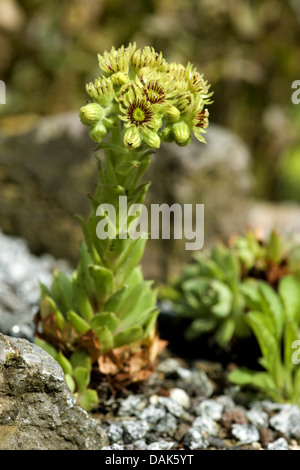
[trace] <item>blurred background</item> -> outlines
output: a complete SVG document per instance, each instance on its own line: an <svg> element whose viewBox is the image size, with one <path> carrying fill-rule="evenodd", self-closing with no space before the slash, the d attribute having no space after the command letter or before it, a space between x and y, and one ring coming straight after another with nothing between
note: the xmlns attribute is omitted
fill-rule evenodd
<svg viewBox="0 0 300 470"><path fill-rule="evenodd" d="M181 187L194 188L198 198L187 196L187 191L174 193L180 156L168 161L168 188L162 196L161 202L175 201L177 197L184 202L195 201L206 204L196 187L205 188L207 195L207 241L215 234L221 237L250 224L249 214L257 221L275 220L281 214L280 223L299 227L300 179L300 106L291 102L293 80L300 80L300 2L296 0L147 0L140 1L105 0L0 0L0 79L6 83L6 105L0 105L0 227L5 233L24 237L35 254L47 252L76 261L77 246L80 235L73 217L75 212L85 213L88 209L87 194L95 172L94 162L86 156L93 152L93 146L77 118L78 110L86 101L85 84L99 75L97 53L135 41L139 47L149 45L162 52L166 60L186 64L190 60L212 85L214 103L210 107L210 120L213 128L205 153L218 153L223 146L223 170L218 174L219 159L207 154L207 161L214 162L197 169L199 178L191 183L187 176ZM153 246L157 266L148 272L158 278L166 278L170 270L162 260L162 252ZM222 230L217 211L232 213L234 222ZM161 163L153 169L154 187L161 171ZM256 202L250 206L241 204L244 197ZM249 217L236 227L238 215ZM162 251L172 251L170 242ZM220 187L213 186L217 180ZM231 191L230 199L225 195Z"/></svg>

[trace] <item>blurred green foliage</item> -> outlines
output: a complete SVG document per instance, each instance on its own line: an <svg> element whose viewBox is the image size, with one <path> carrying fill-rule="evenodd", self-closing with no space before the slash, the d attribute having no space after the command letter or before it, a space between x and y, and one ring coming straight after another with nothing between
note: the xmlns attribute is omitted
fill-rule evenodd
<svg viewBox="0 0 300 470"><path fill-rule="evenodd" d="M186 64L189 60L201 69L214 90L214 104L210 110L212 122L218 123L231 129L244 139L252 152L257 184L256 194L270 199L292 198L300 200L300 190L289 192L289 182L284 165L289 165L289 158L283 158L292 148L299 147L299 120L295 119L295 114L300 114L300 107L291 103L291 83L300 77L299 63L300 49L300 12L297 0L149 0L131 2L122 0L0 0L0 78L7 83L7 101L10 105L0 107L0 112L13 114L26 113L51 114L79 108L85 98L83 91L85 83L98 76L96 53L134 41L140 47L148 44L163 52L168 61L175 61ZM296 169L300 179L299 164Z"/></svg>

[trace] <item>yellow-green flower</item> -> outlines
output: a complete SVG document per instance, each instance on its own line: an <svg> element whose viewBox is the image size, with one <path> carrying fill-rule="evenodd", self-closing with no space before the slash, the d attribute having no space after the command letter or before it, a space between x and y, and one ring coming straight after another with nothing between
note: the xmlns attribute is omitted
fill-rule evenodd
<svg viewBox="0 0 300 470"><path fill-rule="evenodd" d="M189 145L193 133L198 140L203 141L203 134L208 125L208 111L206 106L211 103L210 99L209 86L202 76L190 62L186 66L173 62L168 64L161 53L157 53L153 47L146 46L140 50L134 42L127 47L113 48L108 52L98 55L99 65L103 74L93 83L87 84L87 92L93 101L93 105L98 104L102 109L103 117L97 107L83 107L81 114L82 122L92 128L90 131L93 139L103 139L110 132L119 127L122 135L124 145L128 148L138 148L143 145L152 148L158 148L162 139L169 142L173 140L179 145ZM99 123L96 119L99 113Z"/></svg>

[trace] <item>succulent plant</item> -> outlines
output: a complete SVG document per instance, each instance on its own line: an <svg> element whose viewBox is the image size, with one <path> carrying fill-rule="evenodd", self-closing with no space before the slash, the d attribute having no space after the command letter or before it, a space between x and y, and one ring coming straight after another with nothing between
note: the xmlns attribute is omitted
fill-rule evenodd
<svg viewBox="0 0 300 470"><path fill-rule="evenodd" d="M205 106L210 102L207 84L192 65L169 64L152 48L137 49L135 44L130 44L127 48L113 49L98 56L102 75L93 83L89 83L86 88L91 101L80 109L81 122L88 127L90 136L103 152L102 158L98 157L98 183L95 193L90 199L92 209L86 221L79 216L85 241L80 246L78 265L71 277L55 271L51 288L42 285L40 309L36 317L37 342L51 353L62 366L68 383L84 407L90 410L97 402L95 377L110 377L110 383L126 385L144 379L152 372L156 360L165 343L159 339L157 331L157 293L150 281L144 280L139 264L143 254L148 234L136 231L140 213L149 185L140 181L151 161L151 154L159 147L162 140L175 142L179 145L188 145L193 133L201 142L208 123L208 112Z"/></svg>
<svg viewBox="0 0 300 470"><path fill-rule="evenodd" d="M252 335L252 331L245 319L245 314L249 308L246 296L248 279L259 279L264 280L276 290L279 280L291 272L298 276L300 272L300 264L299 259L300 247L295 241L286 240L274 231L264 240L256 233L250 231L244 236L231 237L228 245L216 244L207 255L198 251L194 256L193 262L184 269L176 282L166 289L162 289L161 297L171 299L177 314L183 318L191 319L184 336L189 340L194 340L202 334L211 332L217 345L223 348L227 347L233 337L243 338Z"/></svg>
<svg viewBox="0 0 300 470"><path fill-rule="evenodd" d="M290 274L280 279L277 292L265 281L248 280L246 297L251 309L245 316L245 320L253 332L259 344L262 356L259 360L259 364L265 370L250 370L246 368L235 369L229 375L229 380L236 384L253 387L262 391L277 402L287 402L300 405L300 372L298 354L299 356L300 336L300 279Z"/></svg>

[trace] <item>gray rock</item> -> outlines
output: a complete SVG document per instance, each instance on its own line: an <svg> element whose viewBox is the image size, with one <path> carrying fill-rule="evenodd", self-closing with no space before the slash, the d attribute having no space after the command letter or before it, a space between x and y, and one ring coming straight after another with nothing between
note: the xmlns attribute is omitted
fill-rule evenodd
<svg viewBox="0 0 300 470"><path fill-rule="evenodd" d="M38 347L24 339L13 338L0 334L0 450L7 450L99 450L108 443L106 435L99 423L88 415L78 404L65 382L62 369L54 359Z"/></svg>
<svg viewBox="0 0 300 470"><path fill-rule="evenodd" d="M183 408L188 409L191 403L191 402L190 398L186 392L185 390L179 388L175 388L170 391L170 396L169 394L170 399L174 401Z"/></svg>
<svg viewBox="0 0 300 470"><path fill-rule="evenodd" d="M127 420L122 422L122 424L124 432L124 441L127 445L135 441L144 437L147 433L150 428L150 425L144 420L135 420L129 421L131 420Z"/></svg>
<svg viewBox="0 0 300 470"><path fill-rule="evenodd" d="M223 404L223 411L226 412L234 408L236 405L232 399L232 398L226 395L219 395L215 400L216 402L221 404L222 406Z"/></svg>
<svg viewBox="0 0 300 470"><path fill-rule="evenodd" d="M157 369L156 369L158 373L162 373L167 376L174 374L177 374L178 370L180 366L179 361L173 358L168 358L160 362L160 364L158 364Z"/></svg>
<svg viewBox="0 0 300 470"><path fill-rule="evenodd" d="M224 407L224 405L212 399L208 399L210 400L203 400L199 405L195 407L195 411L198 416L206 416L210 418L215 421L217 421L221 419Z"/></svg>
<svg viewBox="0 0 300 470"><path fill-rule="evenodd" d="M170 414L171 413L166 413L165 417L158 422L153 428L153 431L160 433L163 436L173 436L175 433L177 429L177 420L174 415Z"/></svg>
<svg viewBox="0 0 300 470"><path fill-rule="evenodd" d="M261 409L257 407L252 407L246 414L247 417L251 424L252 423L256 428L267 427L268 427L269 422L269 418L268 414Z"/></svg>
<svg viewBox="0 0 300 470"><path fill-rule="evenodd" d="M110 450L125 450L124 447L124 446L118 444L114 444L110 446L106 446L101 449L101 450L105 451Z"/></svg>
<svg viewBox="0 0 300 470"><path fill-rule="evenodd" d="M184 411L182 406L168 397L159 397L158 402L161 405L165 407L167 411L173 415L178 418L182 417L184 415Z"/></svg>
<svg viewBox="0 0 300 470"><path fill-rule="evenodd" d="M300 408L297 406L288 405L285 409L282 410L270 419L270 425L276 430L281 432L288 437L292 437L296 439L300 439Z"/></svg>
<svg viewBox="0 0 300 470"><path fill-rule="evenodd" d="M51 255L44 255L40 257L35 256L30 253L24 240L18 238L5 236L0 230L0 332L7 335L17 337L22 337L32 342L34 341L34 329L33 316L37 312L40 299L40 281L48 287L52 284L53 270L57 268L66 273L70 272L70 268L66 262L62 260L55 260Z"/></svg>
<svg viewBox="0 0 300 470"><path fill-rule="evenodd" d="M148 448L148 446L145 440L144 439L140 439L134 442L134 448L140 450L147 450Z"/></svg>
<svg viewBox="0 0 300 470"><path fill-rule="evenodd" d="M145 407L146 403L142 396L136 395L131 395L126 398L122 400L118 411L118 416L122 417L129 416L134 416L139 415L139 414L144 407Z"/></svg>
<svg viewBox="0 0 300 470"><path fill-rule="evenodd" d="M184 444L190 449L193 450L200 449L204 449L208 447L209 443L209 441L205 438L203 434L200 430L193 427L185 434L184 440Z"/></svg>
<svg viewBox="0 0 300 470"><path fill-rule="evenodd" d="M239 443L246 444L250 444L254 442L259 441L260 438L259 433L255 426L247 424L233 424L232 429L231 431L233 436L241 442Z"/></svg>
<svg viewBox="0 0 300 470"><path fill-rule="evenodd" d="M197 417L194 421L192 425L193 429L196 429L203 433L207 433L209 435L216 435L218 431L218 426L216 422L210 417L206 415L205 415Z"/></svg>
<svg viewBox="0 0 300 470"><path fill-rule="evenodd" d="M106 433L110 443L122 443L123 439L123 428L122 423L117 422L115 423L110 424L108 428L105 428Z"/></svg>
<svg viewBox="0 0 300 470"><path fill-rule="evenodd" d="M196 369L189 370L182 367L178 367L177 372L178 376L182 379L178 382L183 389L188 389L189 393L197 394L198 396L208 398L213 394L214 388L206 373L204 371Z"/></svg>
<svg viewBox="0 0 300 470"><path fill-rule="evenodd" d="M166 416L166 410L161 407L153 405L149 405L149 406L143 409L139 415L140 419L143 420L147 421L151 425L155 424Z"/></svg>
<svg viewBox="0 0 300 470"><path fill-rule="evenodd" d="M270 450L289 450L288 443L282 436L281 438L279 438L275 441L271 443L269 443L267 449Z"/></svg>
<svg viewBox="0 0 300 470"><path fill-rule="evenodd" d="M147 450L169 450L173 448L175 444L176 443L168 441L162 440L158 440L160 441L154 442L152 443L147 446Z"/></svg>

